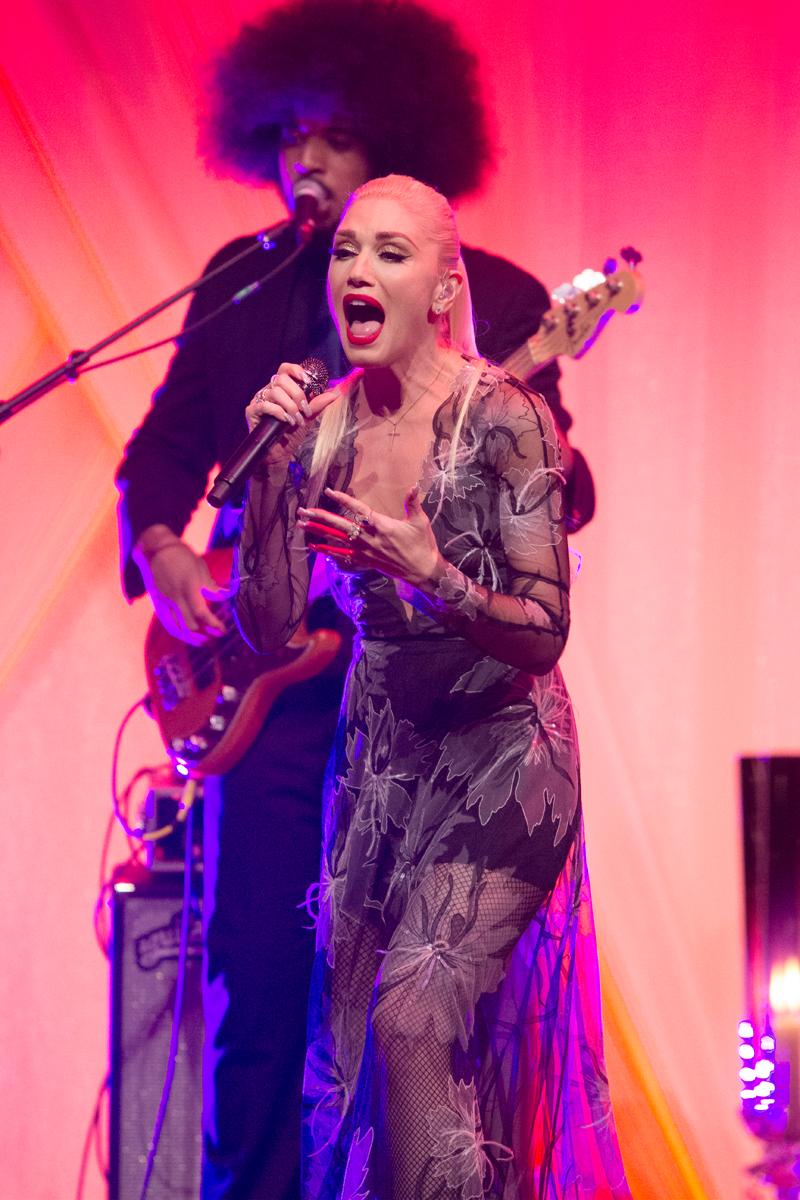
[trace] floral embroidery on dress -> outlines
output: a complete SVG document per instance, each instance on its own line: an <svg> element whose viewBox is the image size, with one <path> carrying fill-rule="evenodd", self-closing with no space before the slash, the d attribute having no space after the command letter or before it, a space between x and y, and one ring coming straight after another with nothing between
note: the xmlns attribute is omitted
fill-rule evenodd
<svg viewBox="0 0 800 1200"><path fill-rule="evenodd" d="M474 509L470 517L471 523L470 528L466 529L450 538L444 545L447 556L458 570L467 573L476 583L485 585L494 590L501 590L501 578L497 564L499 557L498 530L490 524L483 524L479 512Z"/></svg>
<svg viewBox="0 0 800 1200"><path fill-rule="evenodd" d="M346 754L350 769L344 779L344 785L356 798L356 827L371 833L369 851L374 850L380 833L387 834L390 822L398 828L404 823L410 804L408 791L404 784L416 778L431 749L423 739L415 733L410 722L402 718L396 722L388 698L377 711L370 695L367 701L366 728L349 735Z"/></svg>
<svg viewBox="0 0 800 1200"><path fill-rule="evenodd" d="M560 487L563 477L561 471L553 467L540 466L528 474L516 469L509 471L500 494L500 516L504 531L504 547L515 554L529 554L534 549L557 545L562 541Z"/></svg>
<svg viewBox="0 0 800 1200"><path fill-rule="evenodd" d="M536 709L536 722L531 749L531 760L538 763L545 761L546 756L552 761L554 753L564 753L574 742L574 725L571 706L566 690L560 677L551 673L546 676L534 677L531 693Z"/></svg>
<svg viewBox="0 0 800 1200"><path fill-rule="evenodd" d="M442 603L443 609L456 611L470 619L475 619L481 606L481 598L472 580L455 567L448 563L437 583L435 595Z"/></svg>
<svg viewBox="0 0 800 1200"><path fill-rule="evenodd" d="M451 690L453 694L460 692L479 694L502 680L506 680L515 673L514 669L496 659L487 656L482 658L455 682Z"/></svg>
<svg viewBox="0 0 800 1200"><path fill-rule="evenodd" d="M359 1067L363 1040L354 1038L346 1020L342 1018L339 1022L342 1032L338 1040L331 1034L310 1044L307 1053L305 1079L306 1102L311 1105L310 1126L316 1145L327 1146L335 1139L350 1104Z"/></svg>
<svg viewBox="0 0 800 1200"><path fill-rule="evenodd" d="M484 1140L479 1106L474 1083L456 1082L451 1079L448 1083L448 1104L435 1106L428 1115L428 1124L432 1140L433 1176L444 1180L449 1187L458 1191L459 1200L481 1200L485 1195L485 1182L491 1188L495 1174L495 1167L487 1151L490 1147L495 1158L507 1161L513 1159L513 1152L508 1146Z"/></svg>
<svg viewBox="0 0 800 1200"><path fill-rule="evenodd" d="M441 1044L457 1042L465 1049L472 1030L475 1003L480 995L495 991L504 973L504 955L510 937L507 912L495 924L477 923L485 881L477 882L475 869L466 864L443 871L436 892L419 889L412 898L403 921L391 941L382 969L376 1008L376 1016L391 996L397 1032L411 1038L428 1024ZM465 902L455 898L457 872L462 876L457 893L466 895ZM400 988L402 992L400 1000L393 994Z"/></svg>
<svg viewBox="0 0 800 1200"><path fill-rule="evenodd" d="M374 1131L371 1127L362 1135L360 1129L356 1129L351 1143L344 1175L341 1196L341 1200L370 1200L366 1187L369 1160L374 1138Z"/></svg>

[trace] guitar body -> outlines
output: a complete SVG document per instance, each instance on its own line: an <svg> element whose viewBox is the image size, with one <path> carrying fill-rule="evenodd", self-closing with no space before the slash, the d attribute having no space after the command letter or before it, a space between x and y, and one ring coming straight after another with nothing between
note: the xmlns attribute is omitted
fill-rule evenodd
<svg viewBox="0 0 800 1200"><path fill-rule="evenodd" d="M170 757L181 772L194 778L227 772L240 760L255 738L274 702L285 688L318 675L332 662L341 647L341 635L325 628L308 633L303 625L286 645L268 654L257 654L247 645L233 622L230 600L211 605L227 626L224 635L201 646L191 646L168 633L154 616L145 640L145 666L149 688L150 707ZM216 582L226 586L230 581L233 557L231 548L209 551L203 556Z"/></svg>

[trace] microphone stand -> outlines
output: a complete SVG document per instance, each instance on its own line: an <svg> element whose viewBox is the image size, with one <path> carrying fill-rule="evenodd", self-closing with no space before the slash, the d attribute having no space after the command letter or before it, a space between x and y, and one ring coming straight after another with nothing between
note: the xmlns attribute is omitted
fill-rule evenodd
<svg viewBox="0 0 800 1200"><path fill-rule="evenodd" d="M288 222L281 222L270 228L259 232L253 244L199 278L183 287L85 350L73 350L65 362L7 400L0 403L0 425L65 381L75 382L86 369L91 359L100 351L119 340L210 280L216 277L257 250L269 251L274 248L273 238L287 227ZM241 300L249 293L248 288L242 288Z"/></svg>

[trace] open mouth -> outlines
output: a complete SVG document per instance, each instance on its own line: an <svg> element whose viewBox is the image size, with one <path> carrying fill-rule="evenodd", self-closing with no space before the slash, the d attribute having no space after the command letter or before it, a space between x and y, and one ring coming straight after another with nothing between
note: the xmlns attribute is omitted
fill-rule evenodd
<svg viewBox="0 0 800 1200"><path fill-rule="evenodd" d="M347 340L352 345L366 345L375 341L381 332L385 318L385 313L381 305L371 297L355 294L347 294L343 299L343 309L347 330Z"/></svg>

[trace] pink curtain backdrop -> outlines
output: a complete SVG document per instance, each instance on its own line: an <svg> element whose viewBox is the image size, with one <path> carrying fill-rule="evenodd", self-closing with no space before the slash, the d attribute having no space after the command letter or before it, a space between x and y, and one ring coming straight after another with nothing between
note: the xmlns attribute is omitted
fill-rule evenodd
<svg viewBox="0 0 800 1200"><path fill-rule="evenodd" d="M600 498L597 519L574 541L583 556L565 669L579 714L585 765L587 826L598 926L607 967L710 1198L742 1195L742 1165L756 1156L738 1122L736 1032L743 989L737 754L798 748L800 570L796 566L800 455L795 284L800 274L800 61L797 5L786 2L651 5L447 0L436 7L457 19L481 55L503 151L491 185L460 212L464 239L505 254L554 285L631 242L643 252L649 294L639 315L616 318L587 359L564 366L564 394L576 420L574 436L593 464ZM0 768L5 829L0 852L0 1002L0 1151L2 1200L64 1200L74 1193L82 1140L107 1063L107 971L91 933L99 854L109 807L109 764L117 721L145 688L140 660L148 607L126 607L118 588L112 475L125 438L140 418L169 358L163 351L60 388L0 430ZM0 390L8 395L198 273L207 256L233 234L262 226L281 211L272 194L209 178L196 158L194 116L201 63L260 5L247 1L31 0L4 6L0 20L2 156ZM123 774L163 756L153 728L139 716L124 747ZM84 1196L98 1200L104 1187L93 1169ZM179 323L178 311L157 324L164 335Z"/></svg>

